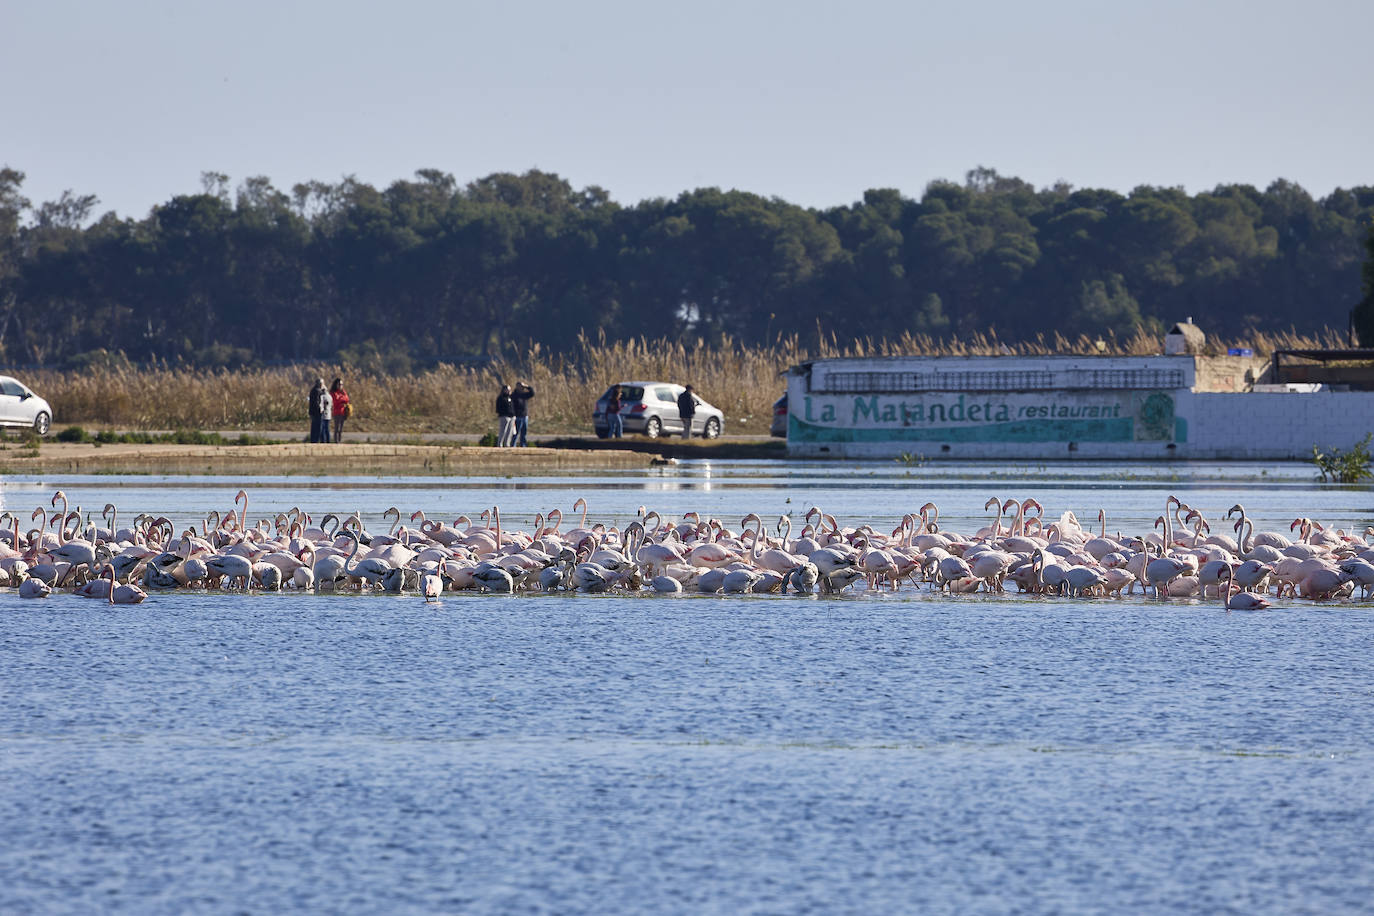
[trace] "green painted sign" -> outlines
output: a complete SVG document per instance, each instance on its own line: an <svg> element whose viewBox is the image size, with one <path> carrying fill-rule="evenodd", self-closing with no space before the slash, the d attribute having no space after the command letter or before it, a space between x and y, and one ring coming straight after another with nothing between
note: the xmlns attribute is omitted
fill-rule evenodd
<svg viewBox="0 0 1374 916"><path fill-rule="evenodd" d="M797 443L920 441L965 442L1186 442L1186 424L1175 416L1175 398L1167 391L1107 391L1099 392L987 393L927 393L900 395L848 395L806 394L798 398L789 412L789 440Z"/></svg>

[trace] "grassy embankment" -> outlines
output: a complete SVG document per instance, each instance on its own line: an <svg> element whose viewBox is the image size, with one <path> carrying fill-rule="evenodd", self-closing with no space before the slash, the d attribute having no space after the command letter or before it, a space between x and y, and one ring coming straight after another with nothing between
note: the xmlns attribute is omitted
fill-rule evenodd
<svg viewBox="0 0 1374 916"><path fill-rule="evenodd" d="M1072 340L1061 337L1008 345L989 335L949 344L905 335L890 341L829 344L810 351L789 338L767 347L690 347L668 342L597 343L583 339L570 355L544 354L537 349L518 360L503 360L479 369L442 365L427 371L398 376L356 368L320 365L219 371L176 368L25 372L25 380L53 404L58 430L68 425L139 430L240 430L307 429L305 394L316 376L342 376L357 408L348 426L350 438L371 432L402 433L444 432L481 434L495 429L494 400L500 381L527 380L538 392L532 407L532 432L538 435L589 435L592 404L611 381L636 378L692 383L700 394L727 414L726 433L767 435L772 403L784 389L786 368L814 357L895 355L1100 354L1095 341L1085 337ZM1279 347L1341 346L1339 335L1331 332L1317 339L1283 335L1258 335L1242 341L1215 341L1217 353L1229 346L1249 346L1262 356ZM1163 351L1159 337L1140 334L1126 341L1108 340L1106 354L1144 355Z"/></svg>

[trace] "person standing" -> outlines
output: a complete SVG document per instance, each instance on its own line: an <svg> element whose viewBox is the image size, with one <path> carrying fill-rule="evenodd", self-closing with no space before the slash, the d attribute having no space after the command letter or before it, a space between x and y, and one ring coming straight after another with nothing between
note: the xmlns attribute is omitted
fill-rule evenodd
<svg viewBox="0 0 1374 916"><path fill-rule="evenodd" d="M512 388L508 385L503 385L496 399L496 412L498 419L498 447L508 447L513 444L514 438L515 418L512 397Z"/></svg>
<svg viewBox="0 0 1374 916"><path fill-rule="evenodd" d="M349 396L343 386L340 377L336 377L330 387L330 395L332 402L333 441L337 444L341 443L342 436L345 420L352 414L352 406Z"/></svg>
<svg viewBox="0 0 1374 916"><path fill-rule="evenodd" d="M522 448L527 446L528 410L528 401L536 395L534 389L521 379L516 385L511 395L512 408L514 413L514 437L517 441L512 443Z"/></svg>
<svg viewBox="0 0 1374 916"><path fill-rule="evenodd" d="M697 400L694 395L692 385L686 385L684 390L679 396L677 401L680 415L683 423L683 438L690 438Z"/></svg>
<svg viewBox="0 0 1374 916"><path fill-rule="evenodd" d="M623 438L623 419L620 412L622 407L622 398L620 386L616 385L611 390L605 410L608 426L607 437Z"/></svg>
<svg viewBox="0 0 1374 916"><path fill-rule="evenodd" d="M332 443L331 436L330 421L332 410L332 398L329 391L325 386L323 377L316 380L319 391L319 403L320 429L319 442L326 444Z"/></svg>
<svg viewBox="0 0 1374 916"><path fill-rule="evenodd" d="M321 423L323 410L328 408L322 408L322 397L326 403L329 396L324 386L324 378L318 378L308 394L308 407L311 424L309 442L314 443L321 442Z"/></svg>

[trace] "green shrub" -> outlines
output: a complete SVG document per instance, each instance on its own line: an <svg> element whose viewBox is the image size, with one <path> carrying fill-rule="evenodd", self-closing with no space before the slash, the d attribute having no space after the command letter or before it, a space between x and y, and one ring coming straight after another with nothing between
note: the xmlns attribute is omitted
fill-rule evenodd
<svg viewBox="0 0 1374 916"><path fill-rule="evenodd" d="M90 436L82 426L69 426L59 432L56 436L56 441L67 443L81 443L90 441Z"/></svg>
<svg viewBox="0 0 1374 916"><path fill-rule="evenodd" d="M1322 482L1330 480L1339 483L1356 483L1374 476L1369 467L1374 458L1370 453L1369 448L1374 433L1369 433L1359 442L1346 451L1332 449L1328 452L1322 452L1317 445L1313 445L1313 461L1317 465Z"/></svg>
<svg viewBox="0 0 1374 916"><path fill-rule="evenodd" d="M480 439L477 444L482 447L496 447L498 444L498 438L495 433L488 431Z"/></svg>
<svg viewBox="0 0 1374 916"><path fill-rule="evenodd" d="M226 443L219 433L206 433L199 430L179 429L161 437L162 441L176 444L199 445L221 445Z"/></svg>

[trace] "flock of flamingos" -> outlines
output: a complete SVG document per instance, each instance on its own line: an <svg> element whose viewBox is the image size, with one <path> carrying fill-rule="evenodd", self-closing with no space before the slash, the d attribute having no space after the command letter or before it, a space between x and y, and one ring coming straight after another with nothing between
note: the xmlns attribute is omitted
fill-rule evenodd
<svg viewBox="0 0 1374 916"><path fill-rule="evenodd" d="M588 523L586 501L574 502L581 520L567 531L560 509L536 517L533 532L503 529L497 507L447 524L415 511L404 526L400 509L388 509L388 533L366 531L360 516L323 516L318 525L300 508L248 525L248 492L239 490L231 510L178 533L168 518L141 515L119 528L116 506L107 505L97 526L59 492L29 517L40 525L21 534L21 519L9 511L0 515L0 586L16 587L21 598L44 598L57 588L113 604L139 604L152 591L183 588L341 591L374 589L437 598L447 591L469 590L494 593L545 591L691 593L838 593L863 580L869 590L924 586L954 593L1007 590L1074 597L1120 597L1138 587L1157 598L1216 598L1229 610L1268 608L1267 594L1325 600L1370 594L1374 568L1374 527L1358 535L1297 518L1287 533L1255 530L1241 505L1226 513L1236 536L1212 532L1210 521L1171 495L1152 532L1140 538L1109 537L1102 512L1096 532L1084 529L1070 511L1045 524L1043 507L1034 499L988 499L989 524L968 534L941 529L933 502L904 517L895 531L882 532L865 523L850 528L814 507L794 538L789 518L781 517L772 535L756 513L743 517L738 531L690 512L677 524L645 509L623 529Z"/></svg>

